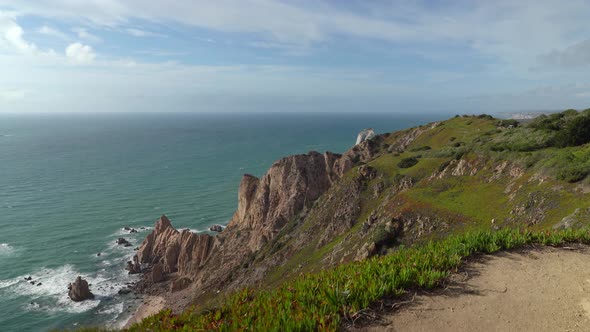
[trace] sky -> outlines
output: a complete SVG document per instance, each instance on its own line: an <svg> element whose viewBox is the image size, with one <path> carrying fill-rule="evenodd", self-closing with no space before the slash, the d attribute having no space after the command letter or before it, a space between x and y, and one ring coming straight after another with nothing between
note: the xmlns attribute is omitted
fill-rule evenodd
<svg viewBox="0 0 590 332"><path fill-rule="evenodd" d="M0 0L0 112L300 112L443 112L472 113L539 110L584 109L590 106L590 0L504 0L426 1L394 0L390 1L342 0L325 1L213 0Z"/></svg>

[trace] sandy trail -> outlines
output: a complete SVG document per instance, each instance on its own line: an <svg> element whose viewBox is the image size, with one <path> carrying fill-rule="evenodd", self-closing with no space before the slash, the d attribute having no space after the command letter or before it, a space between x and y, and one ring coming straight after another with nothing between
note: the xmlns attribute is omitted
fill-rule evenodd
<svg viewBox="0 0 590 332"><path fill-rule="evenodd" d="M155 314L165 308L166 303L164 298L156 296L151 296L144 299L144 303L141 304L127 322L124 327L125 328L129 327L135 323L139 322L143 319L147 317Z"/></svg>
<svg viewBox="0 0 590 332"><path fill-rule="evenodd" d="M468 264L462 272L452 276L449 288L429 294L417 294L411 303L394 312L380 314L378 319L366 326L347 329L355 331L517 331L590 331L590 250L585 247L574 250L547 248L517 253L502 253L497 255L484 257Z"/></svg>

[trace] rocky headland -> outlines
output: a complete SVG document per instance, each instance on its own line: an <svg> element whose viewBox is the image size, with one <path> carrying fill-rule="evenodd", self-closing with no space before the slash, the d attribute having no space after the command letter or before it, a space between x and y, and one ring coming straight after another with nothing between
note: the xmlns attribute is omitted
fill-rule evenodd
<svg viewBox="0 0 590 332"><path fill-rule="evenodd" d="M498 153L498 147L514 137L513 132L518 131L489 116L458 116L453 119L433 123L389 134L375 135L372 130L361 133L359 143L343 154L310 152L286 157L274 163L261 178L245 173L239 185L236 211L226 227L215 227L210 234L176 229L165 214L158 219L153 230L138 248L136 256L127 265L128 273L141 273L141 279L134 287L135 291L156 298L177 313L191 305L210 306L225 295L246 287L270 289L300 274L320 271L346 262L361 261L371 256L388 254L401 245L410 245L428 239L438 238L467 229L497 229L503 227L577 227L588 214L589 191L587 181L562 181L544 165L552 160L530 159L530 155L516 153L509 158Z"/></svg>

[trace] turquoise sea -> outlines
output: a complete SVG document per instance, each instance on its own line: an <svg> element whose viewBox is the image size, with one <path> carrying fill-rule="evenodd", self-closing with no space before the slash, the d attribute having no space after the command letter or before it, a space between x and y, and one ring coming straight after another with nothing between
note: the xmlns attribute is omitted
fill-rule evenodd
<svg viewBox="0 0 590 332"><path fill-rule="evenodd" d="M305 153L311 150L343 152L353 145L359 130L372 126L379 134L449 117L449 114L264 114L196 114L192 113L130 114L0 114L0 331L44 331L52 329L101 324L119 327L138 303L134 295L117 295L118 290L135 279L123 270L126 263L150 228L130 235L122 227L150 227L161 214L167 214L177 228L189 228L197 232L205 231L211 224L226 224L237 205L237 189L243 172L261 176L275 160L290 154ZM74 303L67 296L67 285L79 275L88 278L96 300ZM132 241L133 247L116 246L115 239L124 237ZM35 285L23 279L30 276Z"/></svg>

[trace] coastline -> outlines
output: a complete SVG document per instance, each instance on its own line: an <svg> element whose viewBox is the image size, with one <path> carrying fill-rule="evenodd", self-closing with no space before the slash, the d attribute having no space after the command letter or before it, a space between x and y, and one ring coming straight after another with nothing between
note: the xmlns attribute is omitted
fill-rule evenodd
<svg viewBox="0 0 590 332"><path fill-rule="evenodd" d="M149 296L144 298L142 303L131 316L127 321L123 327L125 329L149 316L153 315L164 309L166 302L164 298L160 296Z"/></svg>

